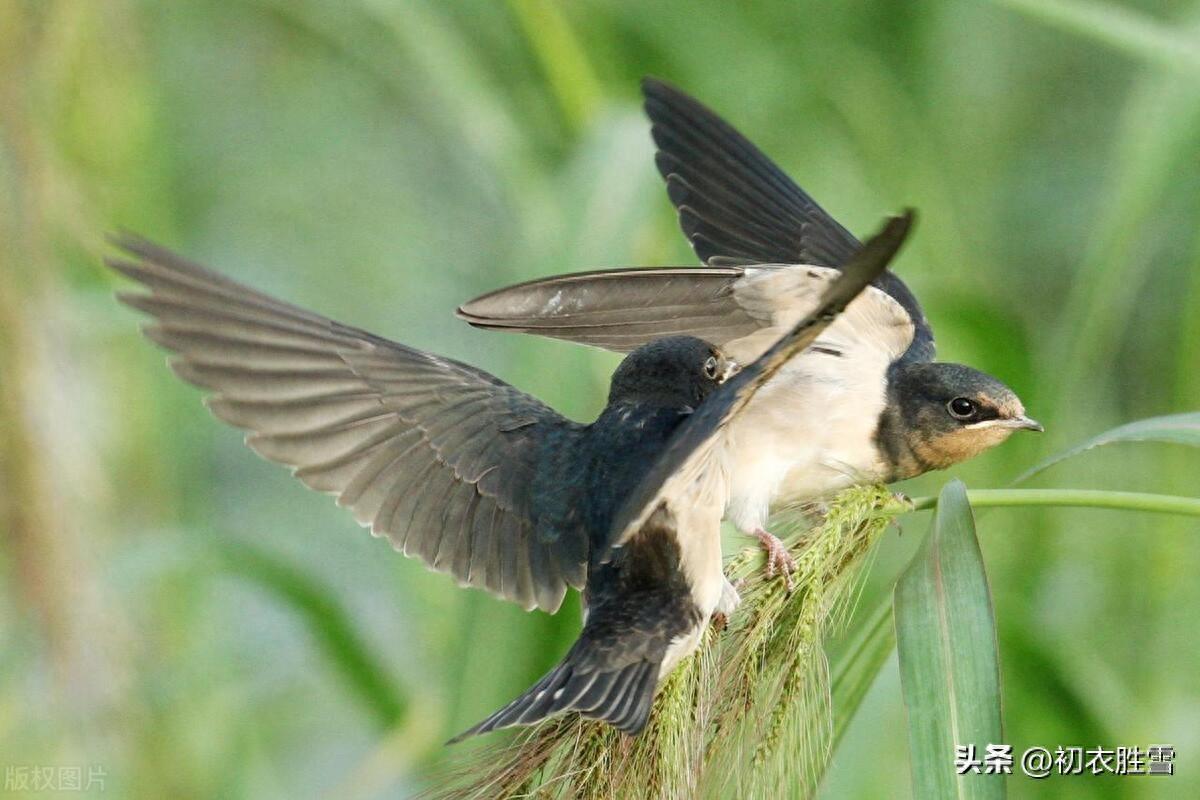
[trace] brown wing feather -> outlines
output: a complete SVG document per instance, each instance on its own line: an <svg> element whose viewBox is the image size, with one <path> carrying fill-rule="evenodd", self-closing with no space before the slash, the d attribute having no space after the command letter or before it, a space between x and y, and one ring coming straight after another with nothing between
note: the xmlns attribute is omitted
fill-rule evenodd
<svg viewBox="0 0 1200 800"><path fill-rule="evenodd" d="M529 495L540 438L550 432L578 427L532 397L468 365L400 345L271 298L144 241L125 236L117 242L133 259L111 259L109 265L141 283L150 293L121 295L121 300L155 317L145 329L147 337L176 354L171 366L185 380L214 393L207 403L217 417L248 432L247 443L265 458L289 466L306 486L332 494L376 535L386 535L396 547L469 585L481 587L529 608L558 609L567 586L581 587L585 577L587 539L541 541L533 527Z"/></svg>
<svg viewBox="0 0 1200 800"><path fill-rule="evenodd" d="M744 272L741 268L682 268L635 268L577 273L530 281L494 291L467 302L458 308L458 316L478 328L535 334L585 344L617 352L629 352L657 338L674 335L692 335L718 345L753 333L765 323L742 308L734 294Z"/></svg>

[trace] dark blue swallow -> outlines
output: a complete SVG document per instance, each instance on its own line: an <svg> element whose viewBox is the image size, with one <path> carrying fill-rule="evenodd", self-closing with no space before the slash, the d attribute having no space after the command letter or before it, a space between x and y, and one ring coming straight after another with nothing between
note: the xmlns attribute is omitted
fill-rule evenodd
<svg viewBox="0 0 1200 800"><path fill-rule="evenodd" d="M467 585L482 588L527 608L556 612L568 586L583 589L595 536L607 532L615 505L628 493L672 429L736 368L716 347L689 335L653 341L631 353L613 374L607 407L591 425L568 420L535 398L472 366L399 344L270 297L143 240L127 237L116 242L132 259L109 259L110 266L141 283L150 293L121 293L120 300L154 317L144 335L175 354L169 364L185 381L212 392L205 402L216 417L247 432L246 443L264 458L286 465L307 487L332 494L377 536L386 536L396 548Z"/></svg>

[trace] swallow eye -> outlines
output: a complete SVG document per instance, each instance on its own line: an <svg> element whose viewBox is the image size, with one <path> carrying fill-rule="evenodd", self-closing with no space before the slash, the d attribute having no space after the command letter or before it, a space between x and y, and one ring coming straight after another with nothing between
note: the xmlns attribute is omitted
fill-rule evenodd
<svg viewBox="0 0 1200 800"><path fill-rule="evenodd" d="M710 380L714 380L717 378L719 365L718 360L715 356L710 356L706 361L704 365L704 373Z"/></svg>
<svg viewBox="0 0 1200 800"><path fill-rule="evenodd" d="M961 420L966 420L970 419L976 415L978 408L976 402L964 397L956 397L949 402L947 406L949 413L955 418Z"/></svg>

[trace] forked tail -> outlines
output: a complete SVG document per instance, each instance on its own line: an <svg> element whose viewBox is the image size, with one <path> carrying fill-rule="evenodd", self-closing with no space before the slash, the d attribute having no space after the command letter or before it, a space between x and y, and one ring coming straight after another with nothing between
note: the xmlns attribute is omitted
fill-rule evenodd
<svg viewBox="0 0 1200 800"><path fill-rule="evenodd" d="M474 735L518 725L532 725L562 712L575 711L586 717L602 720L631 735L639 733L647 722L655 693L659 669L659 663L639 659L613 669L588 669L577 656L580 648L576 644L562 662L522 695L478 724L451 739L448 743L452 744Z"/></svg>

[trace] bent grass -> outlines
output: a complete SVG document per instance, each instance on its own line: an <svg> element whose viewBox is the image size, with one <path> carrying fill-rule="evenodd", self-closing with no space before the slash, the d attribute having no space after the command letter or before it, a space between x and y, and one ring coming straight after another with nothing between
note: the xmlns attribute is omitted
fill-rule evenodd
<svg viewBox="0 0 1200 800"><path fill-rule="evenodd" d="M812 792L833 740L828 670L822 647L823 638L843 623L856 598L862 569L891 519L912 507L881 486L846 489L825 510L801 507L783 511L772 523L795 558L794 589L789 592L782 579L766 579L760 549L746 547L727 563L726 574L739 583L743 602L724 631L708 630L699 649L669 676L660 689L647 730L630 738L599 722L568 714L521 732L507 744L482 746L451 764L426 797L453 800L472 798L577 798L584 800L629 797L711 797L733 792L740 796L768 796L771 787L785 785Z"/></svg>

